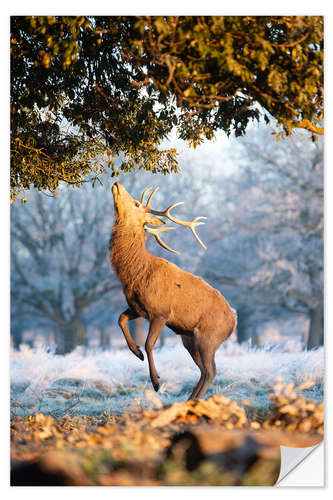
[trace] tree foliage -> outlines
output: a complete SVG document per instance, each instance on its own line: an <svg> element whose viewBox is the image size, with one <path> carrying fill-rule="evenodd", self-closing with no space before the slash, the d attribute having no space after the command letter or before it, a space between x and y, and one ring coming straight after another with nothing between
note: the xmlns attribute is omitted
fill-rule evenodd
<svg viewBox="0 0 333 500"><path fill-rule="evenodd" d="M323 113L323 18L319 16L152 16L65 17L61 16L12 16L11 21L11 187L14 198L19 189L33 187L56 191L61 180L78 185L87 177L93 178L107 164L113 175L139 168L164 174L177 171L177 153L175 149L158 149L162 142L175 126L178 136L195 146L206 138L211 139L218 129L238 135L244 134L249 121L263 118L268 122L273 116L282 132L289 135L294 127L308 127L313 133L320 132L318 125ZM116 168L113 159L121 155L121 164Z"/></svg>

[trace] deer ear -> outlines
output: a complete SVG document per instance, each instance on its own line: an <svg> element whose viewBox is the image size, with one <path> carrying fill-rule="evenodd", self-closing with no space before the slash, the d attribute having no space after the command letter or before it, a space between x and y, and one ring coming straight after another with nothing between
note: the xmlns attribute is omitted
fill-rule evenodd
<svg viewBox="0 0 333 500"><path fill-rule="evenodd" d="M165 224L166 223L162 220L156 217L153 217L149 215L146 215L145 218L145 223L146 223L152 226L160 226Z"/></svg>

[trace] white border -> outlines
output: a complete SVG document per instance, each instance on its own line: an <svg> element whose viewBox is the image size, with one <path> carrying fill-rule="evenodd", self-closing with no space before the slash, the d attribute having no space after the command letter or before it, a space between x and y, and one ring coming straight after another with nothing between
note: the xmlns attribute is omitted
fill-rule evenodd
<svg viewBox="0 0 333 500"><path fill-rule="evenodd" d="M329 2L308 0L281 0L277 3L242 0L237 2L197 1L183 0L183 2L171 0L165 4L150 0L124 0L120 3L104 2L95 3L72 0L71 2L60 0L55 3L40 1L31 1L27 3L20 0L10 4L2 4L0 17L2 44L2 96L6 101L2 108L2 126L1 199L1 228L4 235L2 241L1 268L2 315L3 325L1 339L4 345L1 351L4 359L1 365L1 393L2 409L1 414L2 445L1 466L2 475L1 488L7 497L23 496L29 491L35 498L46 496L56 498L60 493L57 488L21 488L8 488L9 472L8 458L9 454L8 436L9 404L9 364L8 360L9 304L9 220L8 171L9 119L8 106L9 72L8 41L10 15L39 14L91 14L120 15L153 14L174 15L178 14L225 15L277 15L325 15L326 49L326 63L329 62L330 17L327 13ZM210 487L206 493L206 487L192 488L145 487L137 488L133 492L133 487L98 488L95 493L100 497L114 495L119 499L132 495L146 499L157 495L162 499L171 496L181 497L186 493L194 499L206 494L213 498L226 494L229 487ZM326 230L326 255L331 255L329 216L331 212L332 196L327 187L332 188L332 165L327 164L330 144L326 141ZM313 457L319 463L319 447L296 469L303 470L301 477L297 476L297 484L290 478L288 486L308 485L307 481L309 472L305 465ZM78 495L82 498L90 498L94 493L91 488L69 488L61 488L61 496L73 498ZM267 497L267 488L236 488L238 494L245 494L247 499ZM331 275L328 259L326 259L326 306L330 296L328 280ZM316 490L316 495L328 495L332 485L328 474L326 487ZM313 489L301 487L303 500L313 497ZM329 134L329 99L326 95L326 136ZM330 321L330 310L326 307L326 349L328 345L328 333ZM329 90L329 67L326 71L325 94ZM279 488L270 488L270 495L281 494ZM326 470L331 470L331 461L326 459ZM326 406L330 406L326 393ZM329 459L329 446L327 446L327 454ZM312 472L316 468L312 465ZM235 487L230 487L235 492Z"/></svg>

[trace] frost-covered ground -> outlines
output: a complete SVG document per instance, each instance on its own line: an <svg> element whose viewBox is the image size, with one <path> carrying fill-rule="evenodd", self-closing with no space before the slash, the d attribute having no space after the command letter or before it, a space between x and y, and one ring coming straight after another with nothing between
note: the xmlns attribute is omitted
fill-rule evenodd
<svg viewBox="0 0 333 500"><path fill-rule="evenodd" d="M64 415L87 414L96 416L106 412L111 414L142 407L149 407L160 402L152 394L147 361L142 362L131 353L127 348L104 351L93 349L85 351L78 349L69 354L62 356L56 355L46 347L30 348L22 345L20 351L11 351L11 377L12 415L26 415L39 411L57 417ZM307 397L321 401L323 397L324 363L324 353L323 348L311 352L302 351L298 344L291 341L283 346L270 346L252 347L248 344L239 345L228 340L216 353L217 376L205 397L215 393L220 393L238 401L246 399L259 409L268 410L270 386L279 376L287 383L292 382L296 385L309 380L313 381L314 386L306 391ZM163 405L187 399L199 377L199 370L179 341L154 350L156 366L160 376L161 386L158 397Z"/></svg>

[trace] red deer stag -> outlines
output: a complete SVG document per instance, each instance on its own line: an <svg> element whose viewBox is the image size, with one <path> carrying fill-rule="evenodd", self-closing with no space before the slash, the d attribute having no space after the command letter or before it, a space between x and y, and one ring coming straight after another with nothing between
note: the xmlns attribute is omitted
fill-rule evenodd
<svg viewBox="0 0 333 500"><path fill-rule="evenodd" d="M198 217L189 222L177 219L170 214L170 210L180 203L175 203L162 212L150 208L151 200L157 189L152 192L144 206L144 197L149 188L144 190L140 202L132 198L120 182L116 182L112 188L115 211L115 220L110 242L111 264L122 284L129 308L120 315L118 322L130 350L140 359L144 360L143 354L132 338L126 323L138 317L145 317L149 322L149 331L145 344L145 349L149 364L150 377L155 391L159 389L159 378L155 365L152 350L164 326L167 326L182 338L182 342L201 371L200 378L189 399L197 399L203 396L216 374L215 353L222 342L230 336L237 324L237 317L235 312L221 294L202 279L181 269L163 258L159 258L148 252L145 246L145 230L153 234L159 243L168 250L176 253L161 240L159 233L175 227L162 227L150 228L146 225L163 226L166 222L149 214L166 217L177 224L190 227L198 242L205 248L195 231L195 227L203 223L198 221L203 217Z"/></svg>

